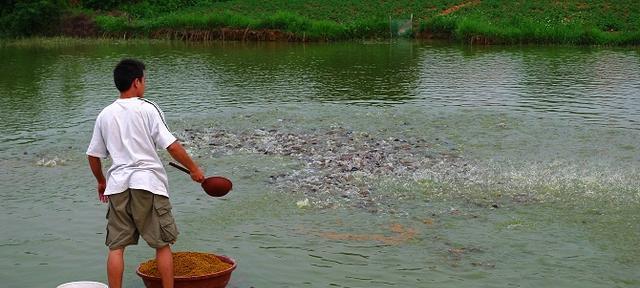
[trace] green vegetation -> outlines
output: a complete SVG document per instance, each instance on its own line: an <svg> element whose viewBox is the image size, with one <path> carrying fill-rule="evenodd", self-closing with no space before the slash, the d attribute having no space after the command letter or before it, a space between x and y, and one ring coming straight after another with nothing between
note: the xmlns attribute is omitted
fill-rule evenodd
<svg viewBox="0 0 640 288"><path fill-rule="evenodd" d="M413 18L411 36L419 38L444 38L471 43L504 44L536 43L556 44L640 45L640 2L633 0L610 1L606 0L559 1L553 0L523 1L497 0L407 0L385 1L341 0L313 1L309 0L220 0L144 0L136 1L114 0L33 0L29 1L10 1L0 8L0 34L5 36L62 35L75 36L72 29L64 29L75 24L73 15L85 15L95 27L94 36L173 37L198 34L193 39L210 39L225 38L224 34L204 33L224 29L236 31L227 33L228 39L244 39L249 31L278 30L291 40L338 40L360 38L386 38L392 35L390 20Z"/></svg>
<svg viewBox="0 0 640 288"><path fill-rule="evenodd" d="M66 7L66 1L58 0L19 1L13 0L5 0L0 7L0 35L9 36L29 36L37 34L51 34L60 21L63 11Z"/></svg>

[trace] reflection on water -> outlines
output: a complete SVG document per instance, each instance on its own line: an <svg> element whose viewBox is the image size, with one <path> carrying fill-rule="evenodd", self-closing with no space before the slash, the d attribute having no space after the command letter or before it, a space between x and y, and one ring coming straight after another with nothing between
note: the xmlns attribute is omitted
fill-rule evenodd
<svg viewBox="0 0 640 288"><path fill-rule="evenodd" d="M531 113L540 117L581 118L593 124L638 130L637 122L640 118L637 105L638 74L640 67L638 57L631 51L615 51L569 48L523 49L466 55L459 51L451 49L446 53L426 53L421 66L420 91L421 99L415 100L419 103L434 100L438 104L446 106L494 107L516 113Z"/></svg>
<svg viewBox="0 0 640 288"><path fill-rule="evenodd" d="M318 102L345 103L360 103L370 105L393 105L405 103L430 107L479 107L512 113L524 113L542 117L577 118L592 124L637 130L640 118L637 97L640 86L640 64L637 54L632 51L583 48L477 48L421 45L415 43L377 44L372 45L350 44L323 45L267 43L252 44L226 43L192 47L181 44L157 44L151 47L109 46L96 49L66 47L57 49L31 48L2 48L0 54L5 61L0 69L0 91L4 103L1 107L3 140L16 138L15 133L26 131L39 132L44 127L63 129L79 125L84 126L97 107L109 102L116 93L110 75L113 64L122 57L133 55L147 62L149 78L148 98L156 98L167 110L205 115L213 110L231 106Z"/></svg>
<svg viewBox="0 0 640 288"><path fill-rule="evenodd" d="M632 49L545 47L467 47L409 42L368 44L350 43L328 44L243 43L186 44L178 43L91 45L50 48L0 48L0 98L0 212L0 279L9 287L48 287L73 280L104 280L104 207L95 198L94 185L83 154L97 113L117 96L111 77L113 65L123 57L141 58L148 66L148 98L161 103L171 127L180 135L226 130L226 135L251 135L276 131L284 136L324 135L333 131L350 131L344 135L374 135L377 142L396 139L424 139L427 152L445 151L465 159L465 173L458 173L445 161L407 179L370 179L371 199L384 199L385 210L358 209L356 204L331 208L299 207L294 203L310 197L304 185L276 185L270 181L280 175L317 177L295 157L251 153L247 150L210 148L211 143L183 139L209 173L225 174L234 179L234 192L224 199L208 198L179 171L168 170L176 216L182 235L174 249L210 251L227 254L240 261L230 287L425 287L532 286L585 287L637 287L640 229L638 172L640 103L640 55ZM143 242L127 251L126 287L143 287L133 272L137 264L152 255ZM402 166L401 157L387 162Z"/></svg>

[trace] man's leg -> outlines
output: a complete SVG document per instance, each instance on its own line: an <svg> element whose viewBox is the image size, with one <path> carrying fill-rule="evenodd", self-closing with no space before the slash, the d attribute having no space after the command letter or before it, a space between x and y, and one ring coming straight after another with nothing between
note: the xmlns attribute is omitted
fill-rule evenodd
<svg viewBox="0 0 640 288"><path fill-rule="evenodd" d="M174 286L173 263L172 252L169 244L160 248L156 248L156 259L158 266L158 268L162 282L163 288L173 288Z"/></svg>
<svg viewBox="0 0 640 288"><path fill-rule="evenodd" d="M128 208L132 192L128 189L120 193L114 194L109 196L109 206L107 214L107 230L105 244L110 248L107 260L107 274L110 288L118 288L122 287L122 283L124 267L124 251L126 246L137 244L139 235Z"/></svg>
<svg viewBox="0 0 640 288"><path fill-rule="evenodd" d="M108 280L110 288L122 288L122 282L124 267L124 248L120 248L115 250L110 250L108 254L107 265Z"/></svg>

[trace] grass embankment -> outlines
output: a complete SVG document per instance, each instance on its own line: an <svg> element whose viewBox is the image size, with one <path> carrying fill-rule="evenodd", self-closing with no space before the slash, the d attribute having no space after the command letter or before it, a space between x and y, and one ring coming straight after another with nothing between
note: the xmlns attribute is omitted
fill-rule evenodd
<svg viewBox="0 0 640 288"><path fill-rule="evenodd" d="M108 1L112 6L99 9L68 5L67 11L74 11L71 16L66 16L62 26L67 27L62 34L75 35L73 27L78 23L95 36L168 38L194 40L285 40L304 41L391 37L395 30L390 19L408 19L413 14L412 32L408 36L419 38L443 38L472 43L499 44L537 43L548 44L640 45L640 2L633 0L608 1L604 0L563 1L549 0L525 1L499 0L401 0L395 1L331 0L322 1L300 0L239 0L217 1L181 0L144 0L131 4Z"/></svg>

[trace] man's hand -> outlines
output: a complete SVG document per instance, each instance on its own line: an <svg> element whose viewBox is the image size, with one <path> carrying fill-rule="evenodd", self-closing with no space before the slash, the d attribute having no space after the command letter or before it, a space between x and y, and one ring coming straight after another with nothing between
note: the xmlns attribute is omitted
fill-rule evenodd
<svg viewBox="0 0 640 288"><path fill-rule="evenodd" d="M101 202L106 203L108 202L108 196L105 196L104 194L106 187L106 181L102 171L101 161L100 158L92 156L88 156L88 160L90 168L92 172L98 183L97 186L98 198Z"/></svg>
<svg viewBox="0 0 640 288"><path fill-rule="evenodd" d="M97 184L98 198L99 200L104 203L107 203L109 198L106 196L104 194L106 187L106 183L104 182L100 182Z"/></svg>
<svg viewBox="0 0 640 288"><path fill-rule="evenodd" d="M200 168L192 159L187 153L181 144L177 140L167 147L167 150L172 157L174 159L184 166L190 171L190 175L193 181L200 183L202 183L205 179L203 171Z"/></svg>
<svg viewBox="0 0 640 288"><path fill-rule="evenodd" d="M203 182L205 178L204 174L201 169L197 168L199 169L193 170L190 171L190 175L192 180L196 182L201 183Z"/></svg>

